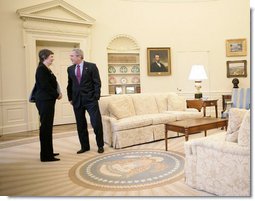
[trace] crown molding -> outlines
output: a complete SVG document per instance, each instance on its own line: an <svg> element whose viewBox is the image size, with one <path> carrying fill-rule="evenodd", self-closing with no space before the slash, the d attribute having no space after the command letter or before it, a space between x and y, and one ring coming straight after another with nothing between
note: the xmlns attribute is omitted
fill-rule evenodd
<svg viewBox="0 0 255 201"><path fill-rule="evenodd" d="M28 7L19 9L15 12L20 16L20 18L25 21L28 20L44 20L58 22L81 24L90 26L91 25L95 22L95 19L62 0L55 0L48 2ZM57 16L53 15L50 11L61 12L61 15Z"/></svg>

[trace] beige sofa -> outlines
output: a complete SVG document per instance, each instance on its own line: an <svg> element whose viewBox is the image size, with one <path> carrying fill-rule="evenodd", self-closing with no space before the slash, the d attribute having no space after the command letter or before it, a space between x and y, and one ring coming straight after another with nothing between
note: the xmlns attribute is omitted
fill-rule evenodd
<svg viewBox="0 0 255 201"><path fill-rule="evenodd" d="M103 125L104 135L104 141L111 146L115 148L121 148L133 145L159 140L164 138L164 123L190 118L197 118L202 117L202 112L199 112L195 109L186 109L186 102L185 98L174 93L166 93L164 94L141 94L119 95L113 95L106 97L102 97L99 102Z"/></svg>
<svg viewBox="0 0 255 201"><path fill-rule="evenodd" d="M250 113L246 111L245 116L241 114L243 112L232 111L232 117L230 110L229 123L227 131L221 131L220 133L204 138L196 139L185 142L185 180L188 185L199 190L206 191L210 193L222 196L250 196ZM236 115L242 118L238 119L236 118L232 118L236 112L240 114Z"/></svg>

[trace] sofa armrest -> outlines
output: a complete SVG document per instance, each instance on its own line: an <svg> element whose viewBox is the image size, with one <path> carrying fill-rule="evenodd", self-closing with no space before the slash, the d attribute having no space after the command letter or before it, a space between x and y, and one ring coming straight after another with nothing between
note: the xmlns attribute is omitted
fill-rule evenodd
<svg viewBox="0 0 255 201"><path fill-rule="evenodd" d="M208 138L205 138L193 140L186 142L185 143L185 154L189 154L190 155L195 154L196 156L196 151L197 147L202 147L208 149L212 149L223 153L227 153L235 155L250 155L250 148L244 147L241 146L236 143L230 142L225 141L225 138L223 141L215 140L210 140L209 136Z"/></svg>
<svg viewBox="0 0 255 201"><path fill-rule="evenodd" d="M116 118L104 115L102 115L103 118L108 121L117 121L117 119Z"/></svg>
<svg viewBox="0 0 255 201"><path fill-rule="evenodd" d="M191 108L186 108L185 111L194 112L198 112L202 113L202 111L197 110L199 109Z"/></svg>
<svg viewBox="0 0 255 201"><path fill-rule="evenodd" d="M187 142L185 142L185 183L190 186L199 190L202 190L214 194L222 196L247 196L250 192L249 188L250 184L250 148L240 146L236 143L228 142L225 141L225 133L221 132L210 136L206 138L195 139Z"/></svg>
<svg viewBox="0 0 255 201"><path fill-rule="evenodd" d="M114 121L118 121L114 118L106 115L102 115L103 132L104 134L104 142L105 142L111 146L112 146L112 129L111 122Z"/></svg>

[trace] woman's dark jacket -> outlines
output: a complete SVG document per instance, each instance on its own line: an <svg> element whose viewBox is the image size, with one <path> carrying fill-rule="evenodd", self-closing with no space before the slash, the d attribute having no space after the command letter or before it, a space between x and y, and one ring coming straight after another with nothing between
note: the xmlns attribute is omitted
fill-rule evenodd
<svg viewBox="0 0 255 201"><path fill-rule="evenodd" d="M55 76L50 69L46 67L43 63L40 62L37 68L36 73L36 90L35 97L36 101L37 101L56 100L59 96L59 94L57 90L57 81Z"/></svg>

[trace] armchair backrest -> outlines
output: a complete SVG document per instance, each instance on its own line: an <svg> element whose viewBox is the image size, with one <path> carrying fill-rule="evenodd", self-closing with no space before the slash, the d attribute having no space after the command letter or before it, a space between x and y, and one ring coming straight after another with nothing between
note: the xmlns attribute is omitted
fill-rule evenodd
<svg viewBox="0 0 255 201"><path fill-rule="evenodd" d="M231 106L235 108L250 109L250 88L233 88L232 95L232 103L233 105Z"/></svg>

